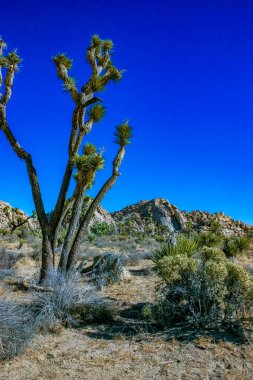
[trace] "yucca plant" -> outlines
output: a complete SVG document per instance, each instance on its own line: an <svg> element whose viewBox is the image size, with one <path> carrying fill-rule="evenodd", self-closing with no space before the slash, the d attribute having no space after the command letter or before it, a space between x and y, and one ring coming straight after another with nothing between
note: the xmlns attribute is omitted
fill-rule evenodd
<svg viewBox="0 0 253 380"><path fill-rule="evenodd" d="M222 237L221 236L209 231L207 232L202 232L196 233L192 235L192 238L198 246L200 248L205 246L209 247L213 247L217 246L221 243L222 239Z"/></svg>
<svg viewBox="0 0 253 380"><path fill-rule="evenodd" d="M153 262L157 264L162 258L167 257L180 256L184 256L191 257L198 249L198 244L192 239L186 237L182 235L179 235L176 240L176 244L174 245L166 243L161 245L160 248L156 249L152 255L150 257Z"/></svg>

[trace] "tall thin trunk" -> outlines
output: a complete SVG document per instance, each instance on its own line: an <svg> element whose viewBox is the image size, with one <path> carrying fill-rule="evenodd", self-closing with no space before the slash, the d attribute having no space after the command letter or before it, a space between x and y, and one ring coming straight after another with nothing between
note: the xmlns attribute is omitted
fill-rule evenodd
<svg viewBox="0 0 253 380"><path fill-rule="evenodd" d="M45 283L47 282L49 273L53 270L54 266L54 256L51 239L50 238L47 234L43 234L42 243L42 263L40 275L40 283Z"/></svg>
<svg viewBox="0 0 253 380"><path fill-rule="evenodd" d="M118 177L119 173L113 173L113 174L106 182L92 202L81 222L77 232L71 248L69 252L67 264L67 271L71 270L74 266L76 259L78 250L80 246L83 237L88 231L89 225L96 210L105 195L110 189L116 181Z"/></svg>
<svg viewBox="0 0 253 380"><path fill-rule="evenodd" d="M73 203L72 213L68 228L66 237L65 238L63 247L59 264L59 269L65 273L66 269L68 258L69 253L75 237L82 212L84 200L84 189L78 187L75 196L74 205Z"/></svg>

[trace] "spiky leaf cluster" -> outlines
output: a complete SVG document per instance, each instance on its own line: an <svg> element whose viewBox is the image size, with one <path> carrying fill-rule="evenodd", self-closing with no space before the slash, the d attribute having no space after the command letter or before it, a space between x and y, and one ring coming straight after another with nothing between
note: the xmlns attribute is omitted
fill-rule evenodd
<svg viewBox="0 0 253 380"><path fill-rule="evenodd" d="M65 91L69 91L74 90L76 89L76 85L75 78L71 77L68 77L64 82L63 87Z"/></svg>
<svg viewBox="0 0 253 380"><path fill-rule="evenodd" d="M122 77L122 72L124 71L119 71L116 67L112 66L108 69L108 75L109 75L111 80L115 81L119 81Z"/></svg>
<svg viewBox="0 0 253 380"><path fill-rule="evenodd" d="M0 57L0 67L7 67L8 63L7 59L4 57Z"/></svg>
<svg viewBox="0 0 253 380"><path fill-rule="evenodd" d="M98 170L103 169L104 164L104 160L101 152L97 152L96 148L93 144L87 143L83 149L83 156L75 156L75 166L77 170L75 175L75 179L81 184L85 184L89 188L92 186L97 169Z"/></svg>
<svg viewBox="0 0 253 380"><path fill-rule="evenodd" d="M90 143L86 143L83 148L83 154L88 156L89 155L95 154L97 151L97 150L94 144Z"/></svg>
<svg viewBox="0 0 253 380"><path fill-rule="evenodd" d="M127 145L131 143L130 138L131 140L132 134L132 127L127 123L129 122L125 122L116 127L116 129L114 133L115 138L114 142L122 147Z"/></svg>
<svg viewBox="0 0 253 380"><path fill-rule="evenodd" d="M92 47L97 48L102 46L103 42L98 35L93 35L91 41Z"/></svg>
<svg viewBox="0 0 253 380"><path fill-rule="evenodd" d="M108 51L112 50L113 46L113 42L110 40L104 40L103 43L103 48L105 52Z"/></svg>
<svg viewBox="0 0 253 380"><path fill-rule="evenodd" d="M113 42L110 40L103 40L97 35L93 35L91 41L91 46L96 49L96 54L100 54L102 53L109 52L113 47Z"/></svg>
<svg viewBox="0 0 253 380"><path fill-rule="evenodd" d="M17 66L22 60L18 55L16 52L16 51L9 53L6 57L6 59L9 65Z"/></svg>
<svg viewBox="0 0 253 380"><path fill-rule="evenodd" d="M104 83L103 78L97 75L92 75L89 82L89 86L92 92L98 92L103 90L104 88Z"/></svg>
<svg viewBox="0 0 253 380"><path fill-rule="evenodd" d="M70 70L72 67L72 60L68 58L65 54L59 54L54 57L53 58L54 63L55 61L56 66L62 65L68 70Z"/></svg>
<svg viewBox="0 0 253 380"><path fill-rule="evenodd" d="M105 112L105 107L104 107L100 104L98 104L89 109L88 113L89 117L93 120L94 123L101 121L103 119Z"/></svg>

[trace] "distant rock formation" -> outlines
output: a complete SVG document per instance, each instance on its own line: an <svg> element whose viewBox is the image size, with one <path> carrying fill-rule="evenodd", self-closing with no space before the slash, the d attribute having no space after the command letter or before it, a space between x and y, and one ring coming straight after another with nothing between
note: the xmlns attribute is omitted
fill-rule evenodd
<svg viewBox="0 0 253 380"><path fill-rule="evenodd" d="M190 230L197 231L204 231L217 230L226 236L241 235L250 229L253 230L253 227L239 221L234 220L222 212L215 213L205 212L197 210L189 212L185 211L180 211L177 207L173 205L165 198L156 198L150 201L144 200L128 206L119 211L111 213L107 211L101 206L99 206L91 222L90 227L94 224L104 222L114 227L116 231L124 228L127 232L135 231L144 233L151 236L157 233L157 231L172 232L185 232ZM6 208L9 208L11 217L23 220L27 219L28 215L19 209L11 207L7 202L0 201L0 229L9 228L10 221L6 214ZM28 224L31 229L39 229L38 220L32 218L28 220Z"/></svg>
<svg viewBox="0 0 253 380"><path fill-rule="evenodd" d="M212 214L208 212L203 212L198 210L189 212L183 211L182 212L175 206L169 203L169 201L163 198L156 198L149 201L141 201L135 204L126 207L119 211L112 213L112 216L118 226L123 223L129 231L133 230L143 232L148 231L149 235L156 232L158 227L165 228L170 232L181 232L188 231L191 229L197 231L204 231L217 230L226 236L241 235L248 229L253 229L252 227L240 221L236 221L222 212Z"/></svg>
<svg viewBox="0 0 253 380"><path fill-rule="evenodd" d="M213 213L196 210L190 212L182 211L182 215L183 214L188 223L192 224L194 230L199 231L204 231L215 230L215 228L220 231L223 235L227 236L240 235L244 233L248 229L253 228L245 223L240 221L237 221L226 215L222 212Z"/></svg>
<svg viewBox="0 0 253 380"><path fill-rule="evenodd" d="M0 200L0 229L10 229L10 217L14 222L19 219L20 221L25 220L29 217L25 212L19 209L13 207L8 203ZM105 210L102 206L99 206L91 222L91 226L94 224L104 222L111 225L116 229L116 225L114 220L109 212ZM26 224L30 228L34 230L39 229L38 221L31 217ZM7 215L6 210L8 209L9 216Z"/></svg>
<svg viewBox="0 0 253 380"><path fill-rule="evenodd" d="M143 232L148 228L150 232L154 231L158 227L165 227L168 231L172 232L176 231L181 232L185 231L187 224L187 220L177 207L169 203L169 201L163 198L157 198L150 201L144 200L132 205L126 207L120 211L112 213L112 216L116 223L116 224L123 223L127 224L128 227Z"/></svg>
<svg viewBox="0 0 253 380"><path fill-rule="evenodd" d="M116 229L116 224L111 214L111 213L106 210L100 205L99 205L91 222L90 226L94 225L92 224L100 223L104 222L112 226Z"/></svg>
<svg viewBox="0 0 253 380"><path fill-rule="evenodd" d="M17 208L13 208L9 203L2 201L0 201L0 228L3 229L7 229L11 228L12 224L17 224L28 219L29 216L23 211L22 210ZM39 228L38 222L34 219L30 218L25 225L34 230Z"/></svg>

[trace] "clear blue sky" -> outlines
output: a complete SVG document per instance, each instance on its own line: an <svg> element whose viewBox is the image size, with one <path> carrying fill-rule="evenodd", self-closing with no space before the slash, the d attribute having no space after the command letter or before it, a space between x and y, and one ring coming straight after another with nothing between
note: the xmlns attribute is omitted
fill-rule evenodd
<svg viewBox="0 0 253 380"><path fill-rule="evenodd" d="M163 196L183 210L201 209L213 212L222 211L237 219L253 223L253 148L253 0L167 0L147 1L103 0L21 1L13 0L0 3L0 33L7 42L10 49L17 48L23 59L22 68L16 76L12 100L8 106L8 120L21 145L32 153L39 176L47 210L51 210L56 199L67 155L67 141L70 129L73 105L67 93L63 93L61 83L57 78L51 57L60 52L66 52L74 61L73 74L80 86L87 80L90 71L85 59L85 50L92 34L98 33L102 38L111 38L115 44L114 60L118 67L126 70L121 84L111 84L102 95L107 112L104 122L96 126L88 140L106 148L105 155L107 162L106 169L97 176L95 191L109 175L115 147L113 143L113 127L128 118L134 128L133 144L129 146L122 168L122 175L102 204L108 209L115 210L140 200ZM29 212L34 208L24 164L14 154L0 133L0 198Z"/></svg>

